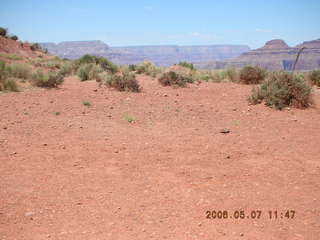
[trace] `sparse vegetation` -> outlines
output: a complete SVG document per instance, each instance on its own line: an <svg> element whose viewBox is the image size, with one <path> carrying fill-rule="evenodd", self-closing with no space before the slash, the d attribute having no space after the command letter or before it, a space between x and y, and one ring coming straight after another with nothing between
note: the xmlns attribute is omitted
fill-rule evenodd
<svg viewBox="0 0 320 240"><path fill-rule="evenodd" d="M72 75L75 69L75 65L74 62L68 60L64 60L62 64L60 66L60 72L63 76L67 76Z"/></svg>
<svg viewBox="0 0 320 240"><path fill-rule="evenodd" d="M114 88L120 91L136 92L140 92L141 90L141 88L136 78L134 73L127 72L123 72L121 73L110 75L106 75L104 80L104 84L109 87Z"/></svg>
<svg viewBox="0 0 320 240"><path fill-rule="evenodd" d="M104 70L113 73L113 74L117 72L118 70L118 66L103 57L99 57L90 55L87 54L80 58L75 61L76 65L79 67L81 67L81 65L88 64L93 64L98 65Z"/></svg>
<svg viewBox="0 0 320 240"><path fill-rule="evenodd" d="M299 108L305 108L309 106L311 102L310 93L311 95L311 89L306 83L304 79L300 76L290 73L282 71L278 71L280 72L275 72L270 75L268 80L262 83L260 87L253 88L251 95L248 99L250 103L254 104L258 104L264 102L268 106L273 107L280 110L286 107L292 106Z"/></svg>
<svg viewBox="0 0 320 240"><path fill-rule="evenodd" d="M129 121L127 122L131 123L135 122L136 118L133 116L128 115L128 116L125 117L126 121Z"/></svg>
<svg viewBox="0 0 320 240"><path fill-rule="evenodd" d="M144 61L144 62L140 64L135 67L136 69L137 74L145 74L149 76L155 77L162 72L161 68L158 68L156 65L149 61Z"/></svg>
<svg viewBox="0 0 320 240"><path fill-rule="evenodd" d="M185 87L187 83L191 83L194 82L194 81L191 75L188 75L173 71L171 71L163 73L159 79L160 84L164 86L176 86Z"/></svg>
<svg viewBox="0 0 320 240"><path fill-rule="evenodd" d="M62 84L64 80L62 74L56 71L52 71L52 70L47 73L43 72L42 70L38 70L37 72L33 74L32 79L32 81L35 86L47 88L52 88L57 87L61 84Z"/></svg>
<svg viewBox="0 0 320 240"><path fill-rule="evenodd" d="M314 70L309 73L309 76L311 83L319 87L320 87L320 69L316 70Z"/></svg>
<svg viewBox="0 0 320 240"><path fill-rule="evenodd" d="M233 68L230 68L226 70L226 74L228 79L232 82L240 82L240 74L238 70L237 72L237 70Z"/></svg>
<svg viewBox="0 0 320 240"><path fill-rule="evenodd" d="M82 102L84 106L90 107L91 105L92 104L88 101L84 101Z"/></svg>
<svg viewBox="0 0 320 240"><path fill-rule="evenodd" d="M82 64L78 69L77 74L81 81L83 81L96 79L100 76L98 76L103 70L99 65L92 63L88 63L86 64Z"/></svg>
<svg viewBox="0 0 320 240"><path fill-rule="evenodd" d="M262 82L265 79L266 75L266 70L258 66L252 67L254 66L247 66L243 68L242 68L240 72L240 82L246 84L258 84Z"/></svg>
<svg viewBox="0 0 320 240"><path fill-rule="evenodd" d="M7 65L6 70L11 77L22 79L27 79L31 78L32 72L31 66L27 64L18 63L14 63L14 64Z"/></svg>
<svg viewBox="0 0 320 240"><path fill-rule="evenodd" d="M181 61L183 62L179 62L178 65L183 67L188 68L191 70L195 70L194 65L191 63L185 62L187 61Z"/></svg>
<svg viewBox="0 0 320 240"><path fill-rule="evenodd" d="M12 60L23 60L23 57L13 54L4 53L0 53L0 56L7 59Z"/></svg>

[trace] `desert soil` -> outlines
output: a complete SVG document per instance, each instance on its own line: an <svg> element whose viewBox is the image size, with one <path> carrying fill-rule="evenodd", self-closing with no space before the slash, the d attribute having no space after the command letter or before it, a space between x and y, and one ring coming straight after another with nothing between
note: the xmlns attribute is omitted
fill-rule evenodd
<svg viewBox="0 0 320 240"><path fill-rule="evenodd" d="M58 89L33 89L18 93L0 93L0 240L72 239L87 240L124 239L225 240L236 239L259 240L320 240L320 94L314 94L314 106L306 110L293 109L277 111L263 105L249 106L246 100L252 87L231 83L209 83L193 84L186 88L160 87L157 81L141 75L139 80L143 87L143 93L124 93L98 86L95 81L81 82L72 76ZM206 211L229 211L229 219L206 219ZM235 219L234 211L245 211L245 219ZM251 219L251 212L260 210L260 219ZM278 218L269 219L269 211L278 211ZM287 210L295 211L294 218L284 216ZM221 129L229 129L230 133L221 133ZM90 102L91 106L82 105L84 101Z"/></svg>

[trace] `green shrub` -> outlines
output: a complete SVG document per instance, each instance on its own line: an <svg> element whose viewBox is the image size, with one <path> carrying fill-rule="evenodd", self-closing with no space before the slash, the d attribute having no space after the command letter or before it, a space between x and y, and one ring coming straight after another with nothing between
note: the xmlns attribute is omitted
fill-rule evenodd
<svg viewBox="0 0 320 240"><path fill-rule="evenodd" d="M15 35L14 35L9 38L15 41L19 40L17 39L19 38Z"/></svg>
<svg viewBox="0 0 320 240"><path fill-rule="evenodd" d="M64 79L62 74L58 72L54 71L50 71L47 73L44 72L40 70L37 71L37 72L33 74L32 78L33 82L34 85L39 87L50 88L57 87L61 84L63 83Z"/></svg>
<svg viewBox="0 0 320 240"><path fill-rule="evenodd" d="M6 68L9 75L10 76L16 78L24 79L28 79L30 78L32 74L32 70L30 65L26 64L16 63L17 64L13 64L7 65L7 67Z"/></svg>
<svg viewBox="0 0 320 240"><path fill-rule="evenodd" d="M99 57L87 54L76 60L76 63L78 67L85 64L94 64L98 65L104 70L108 71L112 73L116 73L118 70L118 66L103 57Z"/></svg>
<svg viewBox="0 0 320 240"><path fill-rule="evenodd" d="M74 63L71 61L64 60L62 64L59 66L61 66L60 69L60 73L64 76L68 76L73 74L75 67Z"/></svg>
<svg viewBox="0 0 320 240"><path fill-rule="evenodd" d="M126 72L121 73L111 75L107 75L105 79L104 78L104 82L106 86L114 88L120 91L136 92L140 92L141 90L141 88L137 80L136 79L135 74Z"/></svg>
<svg viewBox="0 0 320 240"><path fill-rule="evenodd" d="M238 72L237 70L233 68L230 68L226 70L226 74L228 79L232 82L238 82L240 81L240 77Z"/></svg>
<svg viewBox="0 0 320 240"><path fill-rule="evenodd" d="M319 87L320 87L320 69L316 70L314 70L309 73L309 76L311 83Z"/></svg>
<svg viewBox="0 0 320 240"><path fill-rule="evenodd" d="M128 67L129 71L136 71L137 69L137 65L133 64L130 64Z"/></svg>
<svg viewBox="0 0 320 240"><path fill-rule="evenodd" d="M52 69L60 69L61 67L61 60L51 60L43 64L44 67Z"/></svg>
<svg viewBox="0 0 320 240"><path fill-rule="evenodd" d="M0 91L6 91L4 90L11 91L19 91L16 81L14 78L10 77L7 66L6 66L5 62L1 61L0 62Z"/></svg>
<svg viewBox="0 0 320 240"><path fill-rule="evenodd" d="M304 79L300 76L290 73L282 71L278 71L280 72L275 72L270 75L268 80L262 83L260 87L253 88L251 95L248 99L250 103L254 104L258 104L264 101L266 105L280 110L286 107L291 106L299 108L305 108L309 106L311 102L311 98L310 96L311 92L311 88L307 85Z"/></svg>
<svg viewBox="0 0 320 240"><path fill-rule="evenodd" d="M83 81L96 79L100 76L98 76L103 70L100 66L93 63L88 63L90 64L82 64L78 69L77 74L81 81Z"/></svg>
<svg viewBox="0 0 320 240"><path fill-rule="evenodd" d="M41 50L41 48L39 44L38 43L34 43L30 46L31 50L35 51L40 50Z"/></svg>
<svg viewBox="0 0 320 240"><path fill-rule="evenodd" d="M266 75L266 70L263 69L257 66L254 67L250 66L245 66L247 67L242 68L240 72L240 82L244 83L245 84L258 84L262 82L265 79Z"/></svg>
<svg viewBox="0 0 320 240"><path fill-rule="evenodd" d="M18 86L16 82L16 79L12 78L7 78L9 79L0 80L0 91L12 91L17 92L19 91Z"/></svg>
<svg viewBox="0 0 320 240"><path fill-rule="evenodd" d="M5 28L0 27L0 36L7 37L8 32L9 31Z"/></svg>
<svg viewBox="0 0 320 240"><path fill-rule="evenodd" d="M186 86L187 83L191 83L194 82L191 75L190 76L173 71L169 71L162 74L158 80L162 86L172 86L174 85L182 87Z"/></svg>
<svg viewBox="0 0 320 240"><path fill-rule="evenodd" d="M181 61L183 62L179 62L178 65L183 67L188 68L191 70L195 70L194 65L191 63L185 62L187 61Z"/></svg>
<svg viewBox="0 0 320 240"><path fill-rule="evenodd" d="M149 76L156 77L158 73L161 73L161 69L155 66L152 62L146 61L144 61L144 62L136 66L136 70L137 74L145 74Z"/></svg>

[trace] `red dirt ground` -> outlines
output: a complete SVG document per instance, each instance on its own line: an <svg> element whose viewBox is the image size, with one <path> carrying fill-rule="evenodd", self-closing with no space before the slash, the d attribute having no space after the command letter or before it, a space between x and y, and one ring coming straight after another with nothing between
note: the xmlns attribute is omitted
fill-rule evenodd
<svg viewBox="0 0 320 240"><path fill-rule="evenodd" d="M28 240L51 239L103 240L108 239L145 239L226 240L235 239L258 240L316 240L320 239L320 109L320 95L314 95L315 106L306 110L295 109L280 111L273 110L262 105L248 106L246 99L252 87L230 83L211 83L193 84L187 88L177 89L159 86L156 80L141 76L139 80L144 88L142 93L123 93L105 88L99 88L94 81L82 82L70 77L59 90L33 89L18 93L0 94L0 240L24 239ZM235 210L245 210L246 219L206 219L207 210L228 210L231 216ZM253 210L262 210L260 219L247 218ZM284 215L288 209L296 211L293 219L287 219ZM269 219L268 210L278 211L278 219ZM137 120L130 124L125 118L131 116ZM219 133L226 127L232 131L227 134ZM91 107L84 106L82 101L90 101Z"/></svg>

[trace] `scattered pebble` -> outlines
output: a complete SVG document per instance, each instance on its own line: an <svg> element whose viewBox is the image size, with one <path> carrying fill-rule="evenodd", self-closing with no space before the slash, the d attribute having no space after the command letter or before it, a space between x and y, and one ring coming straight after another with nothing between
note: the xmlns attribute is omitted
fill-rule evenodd
<svg viewBox="0 0 320 240"><path fill-rule="evenodd" d="M230 129L225 128L225 129L220 130L220 133L227 134L231 132Z"/></svg>

